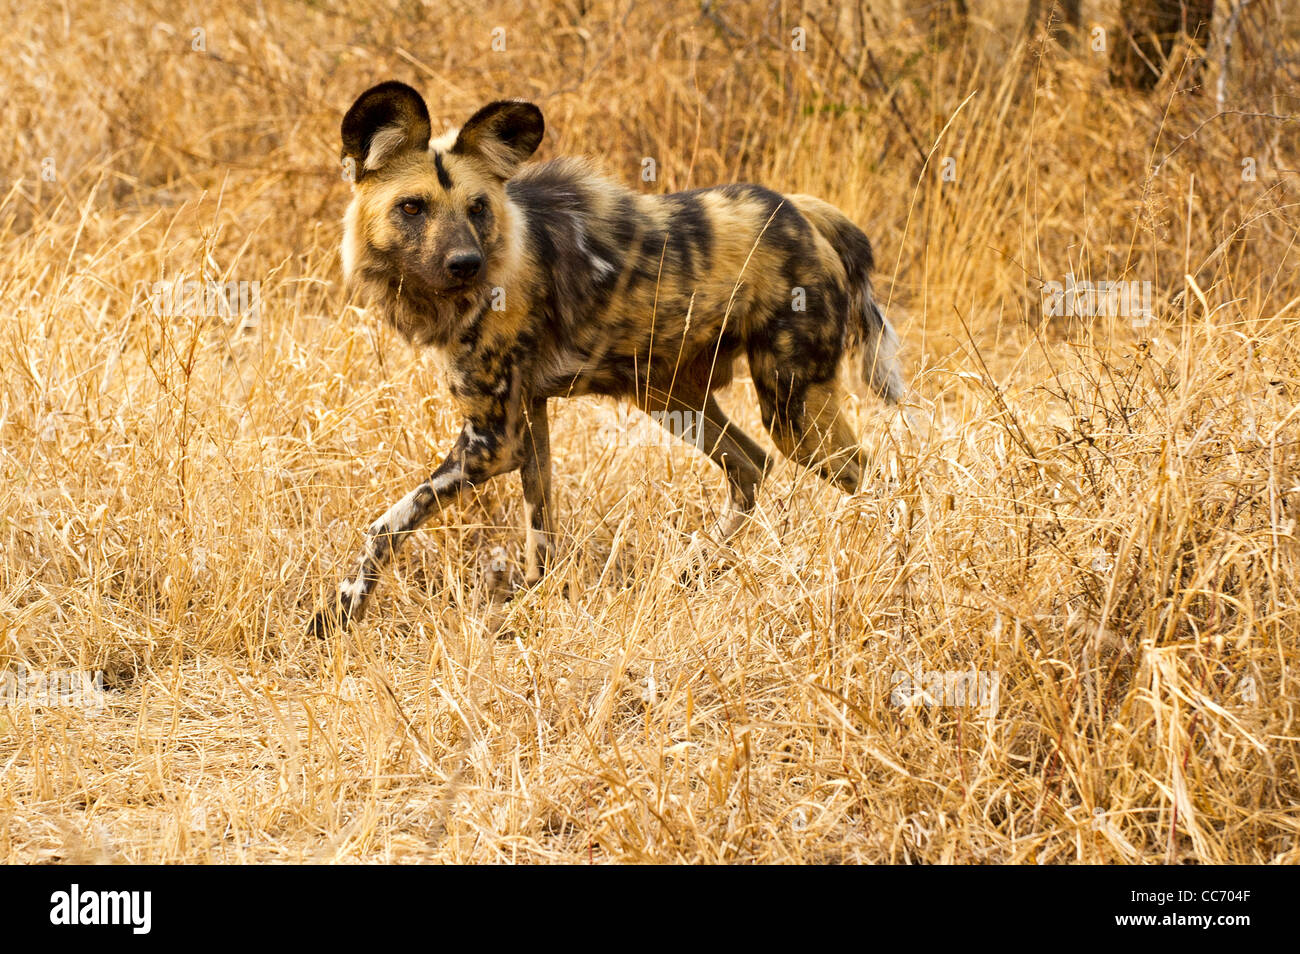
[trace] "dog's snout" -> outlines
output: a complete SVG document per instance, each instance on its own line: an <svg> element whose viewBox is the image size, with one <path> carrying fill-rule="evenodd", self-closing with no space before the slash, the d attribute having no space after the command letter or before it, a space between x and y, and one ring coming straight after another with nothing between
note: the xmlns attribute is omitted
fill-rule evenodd
<svg viewBox="0 0 1300 954"><path fill-rule="evenodd" d="M471 251L461 251L450 254L445 261L446 270L455 280L463 282L471 280L476 277L482 265L482 258L479 253Z"/></svg>

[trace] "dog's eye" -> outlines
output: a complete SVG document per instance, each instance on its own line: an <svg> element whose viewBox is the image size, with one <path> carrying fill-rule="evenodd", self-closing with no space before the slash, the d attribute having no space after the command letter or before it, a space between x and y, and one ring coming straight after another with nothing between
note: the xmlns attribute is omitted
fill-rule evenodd
<svg viewBox="0 0 1300 954"><path fill-rule="evenodd" d="M468 214L473 217L477 217L481 215L486 211L487 205L485 201L481 198L477 198L471 202L468 208Z"/></svg>
<svg viewBox="0 0 1300 954"><path fill-rule="evenodd" d="M399 207L404 214L412 217L420 214L422 210L421 204L413 201L404 201Z"/></svg>

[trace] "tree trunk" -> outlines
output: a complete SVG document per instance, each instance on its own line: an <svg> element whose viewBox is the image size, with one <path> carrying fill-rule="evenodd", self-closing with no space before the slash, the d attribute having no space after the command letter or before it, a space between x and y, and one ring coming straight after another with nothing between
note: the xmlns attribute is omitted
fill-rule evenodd
<svg viewBox="0 0 1300 954"><path fill-rule="evenodd" d="M1167 71L1176 74L1181 64L1172 62L1180 41L1203 47L1208 41L1214 5L1213 0L1130 0L1123 5L1121 32L1112 54L1111 75L1112 83L1134 89L1152 90ZM1202 59L1197 55L1188 65L1184 79L1194 81Z"/></svg>

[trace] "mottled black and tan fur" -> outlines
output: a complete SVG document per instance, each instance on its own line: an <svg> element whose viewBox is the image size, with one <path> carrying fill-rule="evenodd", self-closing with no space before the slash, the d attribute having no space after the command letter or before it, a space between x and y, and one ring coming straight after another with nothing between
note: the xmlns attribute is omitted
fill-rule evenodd
<svg viewBox="0 0 1300 954"><path fill-rule="evenodd" d="M809 196L784 196L756 185L732 185L659 196L631 192L576 159L562 159L521 167L543 139L543 116L534 104L496 101L475 113L462 128L432 140L428 110L416 90L394 81L367 90L348 111L342 126L344 162L354 171L354 194L344 222L343 259L346 280L411 341L440 349L447 360L450 391L466 421L453 447L434 473L371 525L355 571L340 587L338 603L315 617L313 631L324 633L359 616L383 568L407 534L484 480L520 470L527 518L527 582L539 580L554 545L547 400L593 393L627 399L646 411L691 411L699 430L685 436L723 468L730 488L730 508L715 537L729 537L752 507L770 458L762 448L727 419L711 393L731 381L735 359L746 356L765 424L779 450L850 493L858 487L865 463L855 436L841 415L837 371L846 354L856 354L862 379L891 403L904 393L895 355L898 340L871 296L872 249L866 236L833 206Z"/></svg>

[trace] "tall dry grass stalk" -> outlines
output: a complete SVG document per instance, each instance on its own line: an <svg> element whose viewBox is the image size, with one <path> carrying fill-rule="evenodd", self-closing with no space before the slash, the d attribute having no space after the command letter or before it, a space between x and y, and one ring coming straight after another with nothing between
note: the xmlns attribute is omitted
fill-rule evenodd
<svg viewBox="0 0 1300 954"><path fill-rule="evenodd" d="M1105 54L1013 41L1024 5L978 5L968 34L940 45L888 4L508 3L265 0L216 10L190 3L6 5L1 36L0 301L0 670L105 672L105 707L0 704L0 861L1294 862L1298 860L1298 496L1296 16L1281 0L1251 5L1228 63L1229 115L1172 83L1142 98L1108 88ZM676 560L725 497L720 473L689 449L626 446L612 405L584 398L558 404L554 441L564 558L543 584L502 606L492 598L500 552L514 578L522 540L517 481L502 480L411 542L361 627L332 646L302 638L309 611L337 580L365 525L434 464L458 427L435 366L344 300L336 251L347 188L337 169L337 122L358 91L388 77L423 89L438 122L457 123L488 98L531 97L550 123L541 157L588 152L622 180L656 192L744 179L832 200L866 228L879 250L878 288L902 334L914 401L904 416L863 400L853 409L879 478L851 499L784 464L721 572L688 588L676 583ZM177 279L260 282L259 313L241 319L155 315L137 289ZM1042 284L1081 279L1151 282L1153 317L1044 317ZM953 705L932 673L993 677L997 704ZM723 400L752 434L761 433L751 389L742 380Z"/></svg>

